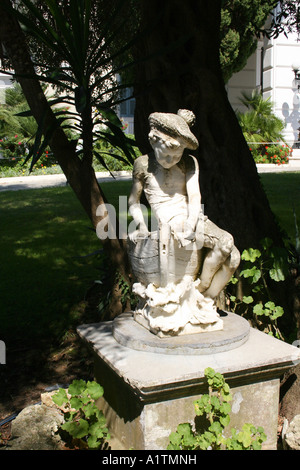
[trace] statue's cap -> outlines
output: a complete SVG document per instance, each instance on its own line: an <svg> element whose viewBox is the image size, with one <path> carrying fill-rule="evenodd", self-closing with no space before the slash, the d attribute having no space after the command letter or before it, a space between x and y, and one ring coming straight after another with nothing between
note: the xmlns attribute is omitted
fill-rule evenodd
<svg viewBox="0 0 300 470"><path fill-rule="evenodd" d="M155 128L164 133L173 137L182 137L186 144L186 147L192 150L197 149L199 145L198 141L189 128L194 124L195 120L195 116L193 112L188 110L180 109L177 114L169 113L162 113L158 112L152 113L149 117L149 121L150 127Z"/></svg>

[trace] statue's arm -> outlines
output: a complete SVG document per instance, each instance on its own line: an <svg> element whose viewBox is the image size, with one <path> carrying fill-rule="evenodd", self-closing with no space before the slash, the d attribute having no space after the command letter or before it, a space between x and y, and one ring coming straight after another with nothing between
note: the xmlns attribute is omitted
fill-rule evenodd
<svg viewBox="0 0 300 470"><path fill-rule="evenodd" d="M141 206L140 201L143 189L142 181L138 178L134 178L131 193L129 197L129 203L128 201L129 208L129 212L133 219L138 230L137 230L132 234L131 239L139 235L149 235L148 229L145 222Z"/></svg>
<svg viewBox="0 0 300 470"><path fill-rule="evenodd" d="M201 205L201 196L199 184L199 170L198 163L195 157L189 155L189 163L187 168L186 179L186 185L188 201L188 217L187 222L191 227L194 232L196 227L199 217L202 212Z"/></svg>

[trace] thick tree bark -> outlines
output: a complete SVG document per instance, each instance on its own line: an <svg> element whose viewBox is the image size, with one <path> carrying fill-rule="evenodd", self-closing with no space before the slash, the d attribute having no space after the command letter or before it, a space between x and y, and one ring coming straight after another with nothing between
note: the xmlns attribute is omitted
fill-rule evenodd
<svg viewBox="0 0 300 470"><path fill-rule="evenodd" d="M0 4L0 41L4 46L7 53L10 58L15 74L21 86L29 106L37 123L44 121L44 129L53 129L53 133L49 144L71 187L82 205L94 228L103 220L103 215L97 215L97 208L106 202L105 197L97 181L91 162L84 159L81 161L76 154L74 146L68 139L62 128L60 127L52 110L48 103L39 81L35 76L35 70L26 44L26 40L18 22L7 11L4 6L9 0L2 0ZM126 248L122 240L107 238L102 242L109 255L112 264L117 268L124 278L128 279L129 269ZM112 317L122 312L116 310L110 313ZM115 299L113 305L117 305Z"/></svg>
<svg viewBox="0 0 300 470"><path fill-rule="evenodd" d="M147 140L148 126L147 118L150 113L156 111L176 113L179 108L191 109L196 114L196 124L192 130L201 144L196 154L199 162L201 194L205 212L211 220L234 236L236 245L240 249L258 246L259 241L269 235L275 242L280 243L281 237L258 176L255 164L245 141L234 112L228 100L219 63L219 30L221 1L208 2L204 0L176 0L162 2L158 0L141 0L142 25L154 23L153 30L145 40L141 42L135 52L136 57L140 58L174 43L174 48L166 55L157 55L153 60L140 63L137 70L137 81L139 85L136 90L137 97L135 123L136 137L141 150L145 152L149 151L149 145ZM161 15L157 21L157 11ZM182 44L176 45L180 39Z"/></svg>

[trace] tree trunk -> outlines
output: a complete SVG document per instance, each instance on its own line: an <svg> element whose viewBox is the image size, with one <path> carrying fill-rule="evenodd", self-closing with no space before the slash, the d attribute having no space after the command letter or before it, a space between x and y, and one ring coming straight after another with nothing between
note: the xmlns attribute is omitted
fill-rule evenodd
<svg viewBox="0 0 300 470"><path fill-rule="evenodd" d="M10 58L15 74L21 86L29 106L35 119L39 124L43 119L45 123L44 130L54 129L49 145L53 153L66 177L68 182L95 228L105 215L97 216L97 208L106 202L105 197L97 181L90 159L80 160L76 154L74 146L68 139L62 128L60 127L52 110L48 103L39 81L35 76L35 72L27 46L25 37L17 20L8 13L3 4L9 0L3 0L0 4L0 41L4 46L7 53ZM117 238L113 239L108 237L102 242L109 255L112 265L116 267L125 279L128 279L129 268L125 243ZM109 315L113 317L122 312L114 311ZM119 304L115 300L114 305Z"/></svg>
<svg viewBox="0 0 300 470"><path fill-rule="evenodd" d="M233 235L237 246L241 250L251 247L256 247L262 238L269 236L277 243L281 243L281 237L258 176L256 167L235 115L228 100L219 63L219 33L221 0L209 2L202 0L175 0L163 2L156 0L141 0L142 26L153 23L153 30L134 52L137 59L174 44L173 48L166 54L162 55L157 54L154 59L140 63L136 72L139 85L135 90L137 95L135 122L136 139L142 152L146 153L149 149L147 137L149 127L147 120L150 113L156 111L176 113L180 108L191 109L196 114L196 123L192 130L200 142L199 149L195 154L198 158L200 170L200 185L205 214L219 226ZM158 20L156 12L161 12Z"/></svg>

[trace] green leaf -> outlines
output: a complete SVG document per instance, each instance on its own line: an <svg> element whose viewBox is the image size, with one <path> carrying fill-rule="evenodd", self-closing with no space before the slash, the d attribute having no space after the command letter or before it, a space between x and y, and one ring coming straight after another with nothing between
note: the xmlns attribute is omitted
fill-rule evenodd
<svg viewBox="0 0 300 470"><path fill-rule="evenodd" d="M261 256L261 252L257 249L249 248L248 250L244 250L241 256L241 259L245 261L255 262L255 260Z"/></svg>
<svg viewBox="0 0 300 470"><path fill-rule="evenodd" d="M101 106L102 105L97 105L96 107L101 114L105 119L107 121L108 121L117 127L122 128L123 125L119 118L114 110Z"/></svg>
<svg viewBox="0 0 300 470"><path fill-rule="evenodd" d="M209 430L210 431L215 434L217 435L222 433L223 429L223 428L220 423L219 421L215 421L210 425Z"/></svg>
<svg viewBox="0 0 300 470"><path fill-rule="evenodd" d="M251 268L245 269L241 271L240 275L243 277L248 278L252 277L252 283L254 283L258 281L261 277L261 271L255 266L254 266Z"/></svg>
<svg viewBox="0 0 300 470"><path fill-rule="evenodd" d="M254 300L252 296L243 296L243 297L242 301L247 304L249 304L253 302Z"/></svg>
<svg viewBox="0 0 300 470"><path fill-rule="evenodd" d="M95 423L89 427L89 431L90 435L94 436L98 439L102 439L106 434L108 430L105 426L100 426L99 423Z"/></svg>
<svg viewBox="0 0 300 470"><path fill-rule="evenodd" d="M68 397L65 389L60 388L58 392L52 396L52 398L53 402L59 406L61 406L65 403L68 402Z"/></svg>
<svg viewBox="0 0 300 470"><path fill-rule="evenodd" d="M86 418L91 418L91 416L93 416L97 414L97 407L92 403L88 403L83 406L83 410L85 414Z"/></svg>
<svg viewBox="0 0 300 470"><path fill-rule="evenodd" d="M183 424L179 424L177 428L177 433L183 437L184 438L186 438L192 434L192 428L190 424L191 423L181 423Z"/></svg>
<svg viewBox="0 0 300 470"><path fill-rule="evenodd" d="M283 281L285 280L285 276L282 269L279 267L275 268L270 269L269 274L271 278L272 279L277 282Z"/></svg>
<svg viewBox="0 0 300 470"><path fill-rule="evenodd" d="M82 407L83 403L82 403L81 399L80 399L76 397L73 397L70 399L70 403L71 407L77 410L78 410Z"/></svg>
<svg viewBox="0 0 300 470"><path fill-rule="evenodd" d="M204 433L199 436L198 435L197 441L198 447L202 450L207 450L215 440L215 435L212 433L208 431L205 431Z"/></svg>
<svg viewBox="0 0 300 470"><path fill-rule="evenodd" d="M214 395L212 397L211 395L210 401L212 406L217 410L219 410L220 406L220 401L218 397Z"/></svg>
<svg viewBox="0 0 300 470"><path fill-rule="evenodd" d="M238 435L237 440L242 444L244 448L246 448L250 447L252 440L251 433L248 431L241 431Z"/></svg>
<svg viewBox="0 0 300 470"><path fill-rule="evenodd" d="M220 408L220 412L221 412L225 415L229 415L231 411L231 406L228 402L224 402Z"/></svg>
<svg viewBox="0 0 300 470"><path fill-rule="evenodd" d="M284 310L283 307L279 306L275 306L275 307L271 316L271 319L274 320L275 320L280 317L284 314Z"/></svg>
<svg viewBox="0 0 300 470"><path fill-rule="evenodd" d="M221 424L224 428L229 425L230 421L230 417L231 416L227 415L223 417L220 417L220 422Z"/></svg>
<svg viewBox="0 0 300 470"><path fill-rule="evenodd" d="M176 446L172 448L174 449L178 449L181 447L179 447L181 443L181 435L176 432L171 432L170 436L169 437L170 443L174 446Z"/></svg>
<svg viewBox="0 0 300 470"><path fill-rule="evenodd" d="M265 313L263 306L260 302L259 304L257 304L253 307L253 311L257 316L264 315Z"/></svg>
<svg viewBox="0 0 300 470"><path fill-rule="evenodd" d="M87 443L89 448L92 449L96 449L100 446L100 442L97 437L98 436L92 435L88 437Z"/></svg>
<svg viewBox="0 0 300 470"><path fill-rule="evenodd" d="M97 382L93 381L88 381L87 384L87 390L92 399L95 400L99 399L102 395L103 397L104 389Z"/></svg>
<svg viewBox="0 0 300 470"><path fill-rule="evenodd" d="M73 421L71 422L67 422L62 425L62 429L66 431L74 438L75 438L79 439L84 437L88 434L89 426L88 422L85 420L81 418L78 422Z"/></svg>
<svg viewBox="0 0 300 470"><path fill-rule="evenodd" d="M275 306L275 303L271 301L269 301L265 303L265 308L269 309L270 310L274 310Z"/></svg>
<svg viewBox="0 0 300 470"><path fill-rule="evenodd" d="M253 450L261 450L262 447L260 443L255 440L252 442L252 446Z"/></svg>
<svg viewBox="0 0 300 470"><path fill-rule="evenodd" d="M73 396L80 395L86 388L86 382L82 379L78 380L74 380L69 387L68 392Z"/></svg>
<svg viewBox="0 0 300 470"><path fill-rule="evenodd" d="M260 244L264 250L268 250L273 244L273 240L267 237L262 240L261 240Z"/></svg>

